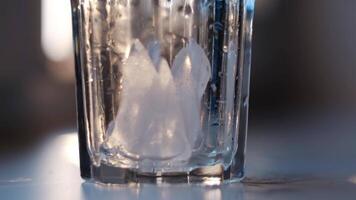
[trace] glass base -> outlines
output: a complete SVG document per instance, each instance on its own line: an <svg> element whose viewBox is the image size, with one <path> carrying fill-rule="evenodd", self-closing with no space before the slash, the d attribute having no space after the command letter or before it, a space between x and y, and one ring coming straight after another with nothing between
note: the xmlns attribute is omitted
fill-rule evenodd
<svg viewBox="0 0 356 200"><path fill-rule="evenodd" d="M141 183L162 184L166 183L171 184L175 184L188 183L210 185L217 185L226 183L237 182L241 181L244 177L243 169L238 173L231 177L230 169L224 170L223 166L219 164L214 166L198 168L190 172L182 173L142 173L129 169L114 167L103 164L99 167L91 166L92 178L88 179L95 182L107 184L120 184Z"/></svg>

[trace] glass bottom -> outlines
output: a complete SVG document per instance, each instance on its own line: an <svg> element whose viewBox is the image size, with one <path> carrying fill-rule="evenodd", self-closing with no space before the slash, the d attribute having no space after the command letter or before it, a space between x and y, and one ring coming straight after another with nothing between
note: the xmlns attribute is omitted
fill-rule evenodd
<svg viewBox="0 0 356 200"><path fill-rule="evenodd" d="M231 164L233 152L229 149L226 149L218 151L214 148L201 148L201 149L194 151L187 156L179 156L165 159L141 157L135 157L121 151L114 150L108 151L101 151L101 159L98 163L98 167L102 163L106 164L106 165L120 168L124 168L133 169L142 173L155 173L153 174L172 173L192 171L198 168L206 166L214 166L220 164L222 165L224 169L228 168Z"/></svg>
<svg viewBox="0 0 356 200"><path fill-rule="evenodd" d="M145 183L162 184L167 183L172 184L191 183L195 184L214 185L224 184L225 183L238 182L242 180L244 176L243 169L239 173L235 173L232 177L229 168L225 170L223 166L219 164L213 166L203 167L197 168L189 172L173 172L163 173L159 172L155 173L141 172L134 171L131 169L109 166L102 163L100 167L91 166L92 176L91 180L95 182L107 184L120 184L141 183Z"/></svg>

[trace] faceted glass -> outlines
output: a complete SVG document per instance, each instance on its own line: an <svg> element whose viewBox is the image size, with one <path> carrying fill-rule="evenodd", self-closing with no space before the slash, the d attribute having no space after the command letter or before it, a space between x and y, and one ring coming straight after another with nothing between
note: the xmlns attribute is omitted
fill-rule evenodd
<svg viewBox="0 0 356 200"><path fill-rule="evenodd" d="M106 183L121 183L166 180L182 182L199 182L213 178L222 181L226 180L233 181L243 178L248 109L252 26L254 0L72 0L74 40L76 57L77 97L81 166L82 177Z"/></svg>

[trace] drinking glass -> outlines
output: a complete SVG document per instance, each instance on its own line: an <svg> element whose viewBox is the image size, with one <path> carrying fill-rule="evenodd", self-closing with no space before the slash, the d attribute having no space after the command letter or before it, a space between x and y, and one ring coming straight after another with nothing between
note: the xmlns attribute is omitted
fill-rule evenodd
<svg viewBox="0 0 356 200"><path fill-rule="evenodd" d="M83 178L105 183L160 182L205 182L209 181L228 182L241 180L244 175L245 147L247 130L252 27L254 0L72 0L73 30L75 48L78 126L80 149L81 174Z"/></svg>

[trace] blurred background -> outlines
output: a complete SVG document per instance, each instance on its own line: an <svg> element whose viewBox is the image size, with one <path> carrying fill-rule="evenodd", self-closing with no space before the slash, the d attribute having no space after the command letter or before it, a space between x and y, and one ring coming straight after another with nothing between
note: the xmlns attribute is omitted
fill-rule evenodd
<svg viewBox="0 0 356 200"><path fill-rule="evenodd" d="M253 130L270 122L278 127L289 120L291 128L302 126L305 118L311 124L321 116L330 116L331 124L353 125L352 120L347 123L337 121L346 117L356 119L356 12L356 0L257 0L254 30L251 94L250 135L264 133ZM70 0L3 0L0 21L1 26L0 37L0 154L23 150L34 145L43 138L55 134L75 130L76 122L74 76L71 31ZM283 134L300 134L292 131ZM310 129L316 128L311 125Z"/></svg>

